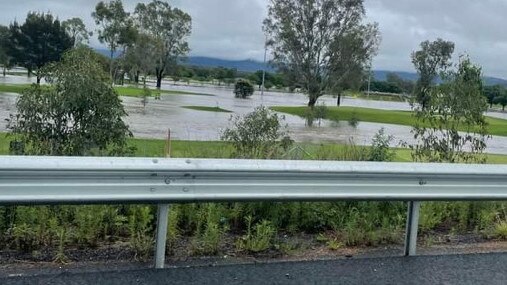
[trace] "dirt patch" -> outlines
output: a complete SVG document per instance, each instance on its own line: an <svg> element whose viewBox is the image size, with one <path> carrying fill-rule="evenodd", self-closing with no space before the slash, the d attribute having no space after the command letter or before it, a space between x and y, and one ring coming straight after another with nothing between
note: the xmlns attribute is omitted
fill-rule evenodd
<svg viewBox="0 0 507 285"><path fill-rule="evenodd" d="M328 260L332 259L374 257L399 256L403 254L403 243L378 246L336 247L323 240L320 236L307 234L289 235L283 234L278 237L278 241L271 250L261 253L251 253L239 251L235 248L234 242L239 236L231 235L225 236L218 254L211 256L197 256L193 254L193 244L191 238L182 238L168 251L167 264L171 267L200 266L212 266L230 264L257 263L288 261ZM8 276L14 274L36 274L42 270L55 272L81 270L99 271L135 268L146 268L152 266L152 255L146 260L138 260L133 250L124 241L113 244L103 245L94 249L90 248L83 249L71 248L64 250L68 263L60 263L54 262L57 251L57 248L47 248L29 253L25 253L13 250L0 252L0 276ZM464 235L433 234L430 239L423 236L419 239L418 254L423 255L460 254L500 252L507 252L507 241L486 240L480 235L471 233Z"/></svg>

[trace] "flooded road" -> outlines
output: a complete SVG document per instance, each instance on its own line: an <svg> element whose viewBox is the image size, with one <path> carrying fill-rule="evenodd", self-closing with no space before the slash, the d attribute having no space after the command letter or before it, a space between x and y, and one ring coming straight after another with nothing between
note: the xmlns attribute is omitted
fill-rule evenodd
<svg viewBox="0 0 507 285"><path fill-rule="evenodd" d="M230 88L224 87L174 85L165 81L161 89L187 91L192 92L210 94L215 96L187 95L163 95L159 101L151 98L144 109L140 98L130 97L122 97L128 116L126 120L135 137L165 139L169 128L173 139L182 140L219 140L221 132L230 125L231 113L222 113L199 111L182 108L182 106L199 106L218 107L232 111L236 114L243 115L248 113L258 106L305 106L307 102L306 95L276 92L266 92L262 97L258 91L249 99L238 99L234 97ZM300 142L323 142L346 143L351 141L360 145L371 145L372 138L379 129L385 128L386 133L395 136L391 146L399 146L400 141L412 143L411 128L406 126L360 122L356 128L352 127L346 121L340 122L323 121L321 126L307 127L304 119L290 115L285 115L285 121L288 125L291 137ZM365 100L345 97L342 101L342 106L350 106L372 108L388 110L410 110L410 104L403 102L394 102ZM0 94L0 131L6 131L6 125L4 119L9 117L9 114L15 112L16 94ZM495 153L507 154L507 137L494 137L488 143L488 152ZM7 83L27 83L27 77L14 76L3 79ZM336 106L336 98L325 96L319 99L319 104L323 102L328 106ZM501 113L490 113L489 115L507 119L507 114Z"/></svg>

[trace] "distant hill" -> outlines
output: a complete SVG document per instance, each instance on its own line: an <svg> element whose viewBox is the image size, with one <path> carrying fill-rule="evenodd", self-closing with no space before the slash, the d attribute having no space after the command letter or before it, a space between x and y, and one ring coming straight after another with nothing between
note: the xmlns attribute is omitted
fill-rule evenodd
<svg viewBox="0 0 507 285"><path fill-rule="evenodd" d="M264 63L252 60L228 60L208 57L196 56L191 56L186 59L188 60L183 61L183 64L191 66L208 67L215 67L234 68L240 71L249 72L253 72L264 69ZM272 67L266 66L268 71L273 71Z"/></svg>
<svg viewBox="0 0 507 285"><path fill-rule="evenodd" d="M387 74L392 73L394 73L401 77L401 78L405 80L415 81L419 78L418 77L417 73L413 72L388 71L384 70L375 70L373 72L375 80L381 81L385 81L387 77ZM500 78L485 76L483 79L485 85L499 85L506 86L507 88L507 80Z"/></svg>
<svg viewBox="0 0 507 285"><path fill-rule="evenodd" d="M264 63L250 59L246 60L229 60L210 57L198 56L189 56L186 60L181 62L185 65L203 67L216 67L235 68L239 71L249 72L253 72L264 69ZM388 73L394 73L396 74L405 80L415 81L418 79L418 75L414 72L393 71L383 70L374 70L373 72L375 80L381 81L385 81ZM500 78L485 76L483 79L485 85L498 85L507 86L507 80ZM108 49L96 49L96 51L108 57L110 56ZM266 70L271 72L275 69L268 65ZM116 52L114 56L118 56L120 52Z"/></svg>

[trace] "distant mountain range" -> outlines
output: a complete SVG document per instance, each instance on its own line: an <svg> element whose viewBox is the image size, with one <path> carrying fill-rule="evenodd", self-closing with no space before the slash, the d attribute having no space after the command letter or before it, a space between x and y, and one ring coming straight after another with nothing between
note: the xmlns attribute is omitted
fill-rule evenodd
<svg viewBox="0 0 507 285"><path fill-rule="evenodd" d="M264 69L265 65L261 62L249 59L247 60L228 60L208 57L196 56L190 56L182 63L190 66L211 67L215 67L234 68L239 71L248 72L253 72ZM272 67L266 65L267 71L274 71Z"/></svg>
<svg viewBox="0 0 507 285"><path fill-rule="evenodd" d="M249 59L245 60L229 60L210 57L198 56L189 56L186 60L182 61L183 65L205 67L215 67L234 68L239 71L248 72L254 72L263 69L265 65L261 62ZM374 70L373 72L375 80L381 81L385 81L388 73L394 73L396 74L405 80L416 81L419 76L414 72L393 71L381 70ZM507 86L507 80L500 78L485 76L483 78L485 85L500 85ZM109 57L109 51L104 49L97 49L97 52ZM274 71L274 69L268 65L266 68L267 71Z"/></svg>
<svg viewBox="0 0 507 285"><path fill-rule="evenodd" d="M389 73L394 73L398 75L400 77L405 80L415 81L418 79L418 75L416 73L412 72L389 71L384 70L374 70L373 72L375 80L381 81L385 81ZM499 85L506 86L507 88L507 80L501 78L486 76L484 76L483 79L485 85Z"/></svg>

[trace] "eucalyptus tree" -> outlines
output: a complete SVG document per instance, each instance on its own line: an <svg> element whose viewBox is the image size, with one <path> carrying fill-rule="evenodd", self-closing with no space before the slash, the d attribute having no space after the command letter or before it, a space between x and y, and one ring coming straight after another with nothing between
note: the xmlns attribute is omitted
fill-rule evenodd
<svg viewBox="0 0 507 285"><path fill-rule="evenodd" d="M415 109L416 124L412 130L416 143L411 146L413 158L418 161L443 162L455 163L460 162L484 162L485 158L482 154L486 147L486 142L488 138L487 129L487 122L484 114L489 106L482 92L481 68L475 65L466 57L462 57L456 69L448 72L443 77L444 82L437 86L428 87L426 105L418 105Z"/></svg>
<svg viewBox="0 0 507 285"><path fill-rule="evenodd" d="M440 74L446 71L451 65L450 61L455 47L454 43L449 41L445 41L441 39L432 42L428 41L425 41L420 44L421 49L413 53L412 54L412 61L419 76L415 89L416 101L424 108L427 106L430 99L430 87L435 84L435 80L438 76Z"/></svg>
<svg viewBox="0 0 507 285"><path fill-rule="evenodd" d="M137 37L135 42L127 51L124 59L125 63L125 67L128 71L130 76L129 77L134 79L135 83L139 83L139 77L144 74L144 80L156 64L155 59L152 57L146 55L151 55L156 52L157 44L151 37L145 34L141 33Z"/></svg>
<svg viewBox="0 0 507 285"><path fill-rule="evenodd" d="M360 82L377 50L380 40L377 24L372 24L364 22L365 10L362 0L270 0L267 18L264 22L264 30L268 37L268 44L272 49L274 58L273 62L282 72L286 73L298 83L302 85L309 97L309 106L313 107L316 103L318 98L326 92L339 93L351 83Z"/></svg>
<svg viewBox="0 0 507 285"><path fill-rule="evenodd" d="M126 48L134 41L136 32L133 21L129 13L125 11L123 4L121 0L115 0L106 3L102 1L96 5L95 10L92 14L96 24L100 26L98 30L98 38L100 42L106 44L110 52L110 74L113 79L115 78L115 72L113 68L115 52L122 48L124 52Z"/></svg>
<svg viewBox="0 0 507 285"><path fill-rule="evenodd" d="M42 77L41 68L51 62L59 61L63 53L68 49L72 48L73 42L71 38L66 32L59 20L54 18L51 14L29 12L25 21L21 26L16 21L10 25L9 30L10 35L9 42L8 54L15 63L27 68L29 75L34 71L37 77L37 83L39 83Z"/></svg>
<svg viewBox="0 0 507 285"><path fill-rule="evenodd" d="M192 20L190 15L177 8L173 8L165 1L154 0L148 4L140 3L136 6L135 13L138 24L140 28L140 32L151 37L155 44L155 48L152 53L146 56L153 57L155 64L153 69L157 78L157 88L160 88L162 80L168 69L177 65L178 59L187 54L190 50L187 40L191 33L192 25Z"/></svg>
<svg viewBox="0 0 507 285"><path fill-rule="evenodd" d="M86 29L86 25L84 23L81 18L74 17L74 18L69 19L62 22L62 25L68 34L73 40L74 42L74 47L75 47L81 44L87 44L89 43L89 39L93 34L93 32L91 32Z"/></svg>

